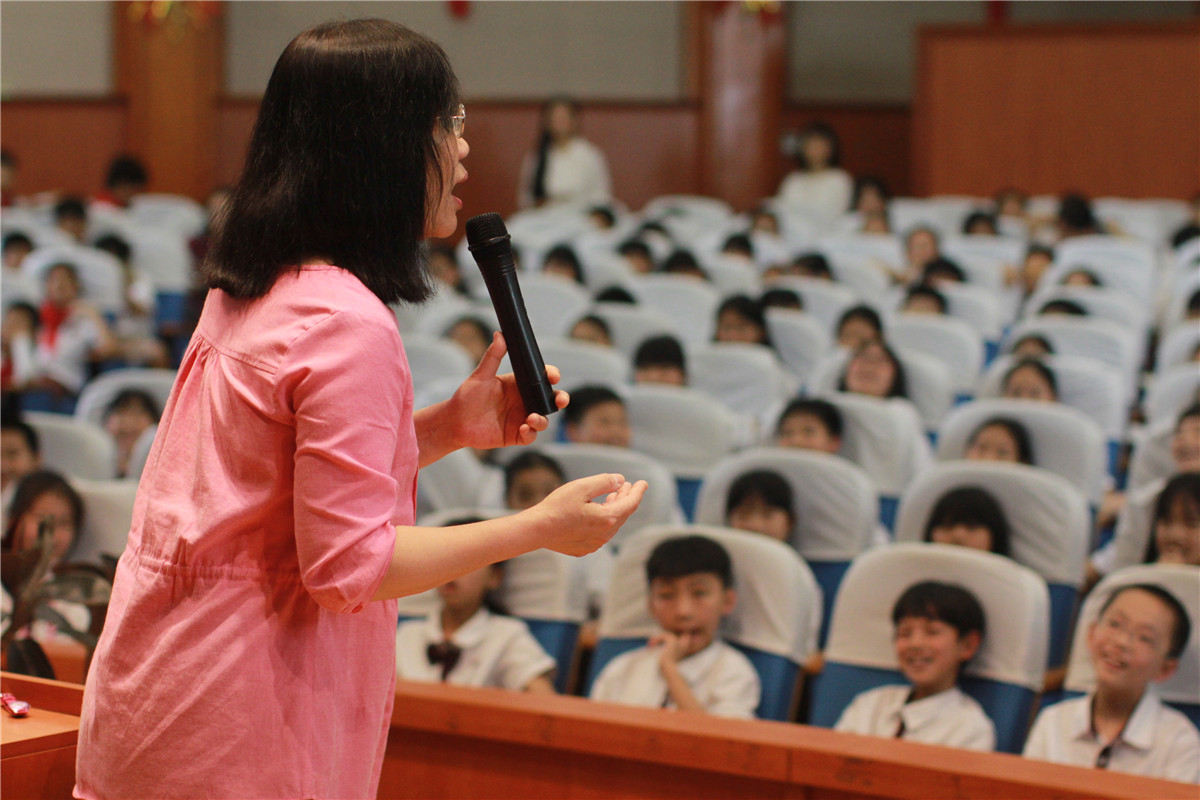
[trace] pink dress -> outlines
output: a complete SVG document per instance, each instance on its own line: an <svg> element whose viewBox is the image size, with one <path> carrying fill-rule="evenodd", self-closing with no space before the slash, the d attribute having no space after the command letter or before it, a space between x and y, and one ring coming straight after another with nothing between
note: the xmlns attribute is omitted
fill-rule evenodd
<svg viewBox="0 0 1200 800"><path fill-rule="evenodd" d="M77 798L364 798L376 795L393 701L396 603L370 601L391 562L396 526L413 524L418 452L412 417L413 388L393 313L349 273L333 266L286 272L264 298L240 301L213 289L179 372L139 488L129 541L120 563L105 628L87 679L78 749Z"/></svg>

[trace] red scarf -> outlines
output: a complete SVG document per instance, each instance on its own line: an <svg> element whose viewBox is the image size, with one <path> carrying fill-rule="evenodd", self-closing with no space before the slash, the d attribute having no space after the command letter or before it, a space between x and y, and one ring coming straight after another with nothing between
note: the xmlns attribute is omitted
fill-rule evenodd
<svg viewBox="0 0 1200 800"><path fill-rule="evenodd" d="M70 315L70 309L56 306L47 301L41 307L39 314L41 323L39 338L51 352L56 349L58 329Z"/></svg>

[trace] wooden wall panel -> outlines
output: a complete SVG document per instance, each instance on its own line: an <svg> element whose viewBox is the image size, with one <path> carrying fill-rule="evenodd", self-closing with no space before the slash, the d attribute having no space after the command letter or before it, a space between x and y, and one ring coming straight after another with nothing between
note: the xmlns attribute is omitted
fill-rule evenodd
<svg viewBox="0 0 1200 800"><path fill-rule="evenodd" d="M0 103L0 118L2 122L2 146L17 158L19 167L16 191L20 196L49 191L92 195L102 188L108 165L114 155L123 150L126 138L126 108L121 100L61 99L37 100L12 99Z"/></svg>
<svg viewBox="0 0 1200 800"><path fill-rule="evenodd" d="M1072 188L1093 195L1133 197L1188 197L1200 187L1200 23L1160 25L931 28L921 31L917 97L914 106L914 190L920 194L989 194L1012 184L1030 193L1058 193Z"/></svg>

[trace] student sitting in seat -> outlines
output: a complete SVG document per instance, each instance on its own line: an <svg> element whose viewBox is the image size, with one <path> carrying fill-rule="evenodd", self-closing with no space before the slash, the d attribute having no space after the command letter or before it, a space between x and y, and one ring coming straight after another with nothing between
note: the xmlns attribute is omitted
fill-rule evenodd
<svg viewBox="0 0 1200 800"><path fill-rule="evenodd" d="M796 516L791 485L778 473L768 470L754 470L741 475L730 485L726 502L726 523L729 527L761 534L786 543L796 522Z"/></svg>
<svg viewBox="0 0 1200 800"><path fill-rule="evenodd" d="M554 459L535 450L529 450L514 458L505 468L505 503L507 508L515 510L523 510L534 506L566 482L565 474L560 464Z"/></svg>
<svg viewBox="0 0 1200 800"><path fill-rule="evenodd" d="M908 394L906 378L904 368L896 354L881 340L874 340L868 342L855 351L846 366L837 390L885 399L890 398L907 398Z"/></svg>
<svg viewBox="0 0 1200 800"><path fill-rule="evenodd" d="M985 627L984 612L975 596L960 586L926 580L907 588L893 607L894 640L899 668L910 685L884 686L861 693L848 706L835 725L835 730L985 751L995 749L995 732L993 723L976 701L962 692L957 685L963 666L975 655L981 645Z"/></svg>
<svg viewBox="0 0 1200 800"><path fill-rule="evenodd" d="M731 613L736 603L730 556L721 545L706 537L693 535L667 539L657 545L646 562L646 576L649 583L649 611L663 631L644 646L614 658L599 675L590 695L593 700L714 714L722 716L752 718L760 699L761 687L757 672L746 657L716 636L721 619Z"/></svg>
<svg viewBox="0 0 1200 800"><path fill-rule="evenodd" d="M718 308L714 341L765 345L771 346L762 303L746 295L735 295L726 299Z"/></svg>
<svg viewBox="0 0 1200 800"><path fill-rule="evenodd" d="M798 398L791 401L784 409L780 416L776 430L776 445L783 447L793 447L837 455L841 447L844 425L842 416L837 407L828 401L810 398Z"/></svg>
<svg viewBox="0 0 1200 800"><path fill-rule="evenodd" d="M1167 679L1174 673L1190 633L1190 621L1180 601L1160 586L1146 583L1126 585L1115 590L1104 603L1097 619L1088 629L1086 643L1096 676L1096 688L1084 697L1067 700L1047 708L1038 715L1023 752L1026 757L1092 768L1106 769L1189 783L1200 783L1200 734L1183 713L1162 704L1150 685Z"/></svg>
<svg viewBox="0 0 1200 800"><path fill-rule="evenodd" d="M586 315L575 322L570 331L569 338L573 340L588 342L599 346L612 347L613 343L611 332L607 323L600 316Z"/></svg>
<svg viewBox="0 0 1200 800"><path fill-rule="evenodd" d="M569 442L585 444L600 444L621 447L630 447L632 432L624 402L613 390L602 386L584 386L571 392L571 403L565 411L565 433Z"/></svg>
<svg viewBox="0 0 1200 800"><path fill-rule="evenodd" d="M1200 566L1200 472L1181 472L1169 480L1157 497L1154 509L1154 528L1148 542L1144 563L1184 564Z"/></svg>
<svg viewBox="0 0 1200 800"><path fill-rule="evenodd" d="M440 607L423 620L407 620L399 625L396 637L396 669L398 678L423 682L442 682L468 686L494 687L554 694L552 679L555 663L534 638L523 621L509 616L493 594L500 587L503 577L503 564L494 564L463 575L438 587ZM446 523L452 525L479 522L481 518L465 518Z"/></svg>
<svg viewBox="0 0 1200 800"><path fill-rule="evenodd" d="M1033 358L1020 361L1008 370L1002 381L1002 396L1009 399L1020 399L1047 402L1057 402L1059 398L1057 382L1054 374L1048 366Z"/></svg>
<svg viewBox="0 0 1200 800"><path fill-rule="evenodd" d="M638 384L650 383L677 386L687 386L687 379L685 353L679 340L670 335L651 336L640 343L635 353L633 361L634 371L634 382Z"/></svg>
<svg viewBox="0 0 1200 800"><path fill-rule="evenodd" d="M836 338L838 346L849 350L857 350L870 341L883 338L883 324L880 315L871 307L864 305L857 305L846 310L840 317L836 327Z"/></svg>
<svg viewBox="0 0 1200 800"><path fill-rule="evenodd" d="M1009 525L1001 505L990 493L979 487L966 486L953 489L945 493L934 506L925 527L924 541L964 546L1004 556L1009 556Z"/></svg>
<svg viewBox="0 0 1200 800"><path fill-rule="evenodd" d="M970 436L963 457L967 460L1005 462L1032 465L1033 461L1031 437L1025 426L1015 420L1001 417L993 417L980 424Z"/></svg>

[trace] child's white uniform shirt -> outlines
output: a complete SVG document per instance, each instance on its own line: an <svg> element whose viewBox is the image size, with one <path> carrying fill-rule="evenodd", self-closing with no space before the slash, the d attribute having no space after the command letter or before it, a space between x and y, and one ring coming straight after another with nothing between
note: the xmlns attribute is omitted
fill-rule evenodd
<svg viewBox="0 0 1200 800"><path fill-rule="evenodd" d="M746 656L731 646L715 639L708 647L678 662L679 671L706 712L719 716L753 718L761 696L761 686L757 672ZM591 699L628 705L673 708L677 706L668 696L668 687L660 668L661 646L644 646L615 657L600 673L590 694Z"/></svg>
<svg viewBox="0 0 1200 800"><path fill-rule="evenodd" d="M554 669L557 663L543 649L529 631L524 621L513 617L495 615L482 608L452 635L450 641L463 650L457 663L447 676L447 683L466 686L493 687L522 690L534 679ZM398 626L396 640L396 662L397 678L421 682L441 682L442 665L429 663L427 651L429 645L443 642L443 636L439 609L423 619L405 621Z"/></svg>
<svg viewBox="0 0 1200 800"><path fill-rule="evenodd" d="M913 688L908 685L890 685L866 691L856 696L837 721L834 730L895 738L902 720L904 724L903 740L976 750L990 751L995 748L995 725L976 701L956 687L910 703L905 702Z"/></svg>
<svg viewBox="0 0 1200 800"><path fill-rule="evenodd" d="M1200 734L1187 717L1177 710L1167 706L1148 688L1138 703L1110 753L1107 768L1111 770L1188 783L1200 783ZM1093 693L1083 697L1063 701L1046 708L1038 715L1024 749L1024 755L1031 758L1093 768L1106 744L1093 730L1091 716Z"/></svg>

